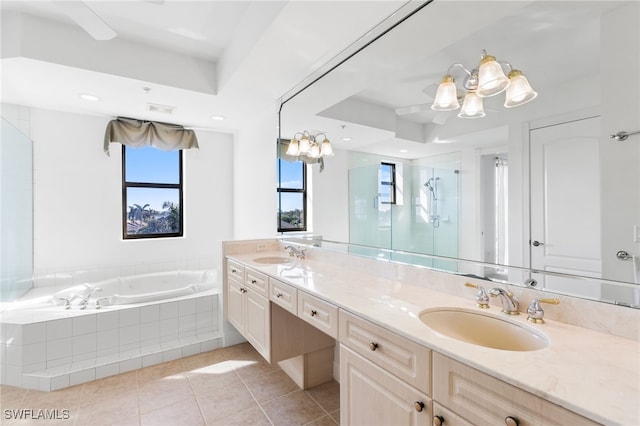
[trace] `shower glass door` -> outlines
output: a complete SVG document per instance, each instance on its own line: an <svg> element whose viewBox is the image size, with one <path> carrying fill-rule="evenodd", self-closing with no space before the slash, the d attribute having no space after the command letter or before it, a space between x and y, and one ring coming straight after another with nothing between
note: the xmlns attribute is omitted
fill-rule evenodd
<svg viewBox="0 0 640 426"><path fill-rule="evenodd" d="M32 149L32 141L2 117L1 122L0 157L0 233L1 237L0 260L0 301L5 302L14 300L29 290L32 286L33 264L33 208Z"/></svg>

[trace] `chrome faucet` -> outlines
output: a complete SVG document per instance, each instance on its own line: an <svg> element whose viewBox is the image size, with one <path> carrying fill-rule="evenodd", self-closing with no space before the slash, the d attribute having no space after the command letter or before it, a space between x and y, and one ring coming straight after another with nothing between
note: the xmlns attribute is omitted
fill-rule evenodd
<svg viewBox="0 0 640 426"><path fill-rule="evenodd" d="M480 308L489 308L489 297L485 290L482 286L468 282L464 284L466 287L475 288L477 289L476 296L475 295L476 305Z"/></svg>
<svg viewBox="0 0 640 426"><path fill-rule="evenodd" d="M544 311L539 303L560 304L559 300L554 298L553 299L541 298L535 298L530 304L527 310L528 315L527 320L531 322L540 324L544 323Z"/></svg>
<svg viewBox="0 0 640 426"><path fill-rule="evenodd" d="M79 304L79 305L82 310L86 308L88 304L89 300L94 293L103 291L102 290L102 289L98 287L93 287L81 300Z"/></svg>
<svg viewBox="0 0 640 426"><path fill-rule="evenodd" d="M294 256L298 259L304 260L305 258L305 249L301 248L298 248L294 246L285 246L284 249L289 251L289 255L290 257L294 257Z"/></svg>
<svg viewBox="0 0 640 426"><path fill-rule="evenodd" d="M511 315L515 315L519 314L518 307L518 303L511 292L510 292L498 287L495 287L489 290L489 295L492 297L500 297L502 304L502 312Z"/></svg>

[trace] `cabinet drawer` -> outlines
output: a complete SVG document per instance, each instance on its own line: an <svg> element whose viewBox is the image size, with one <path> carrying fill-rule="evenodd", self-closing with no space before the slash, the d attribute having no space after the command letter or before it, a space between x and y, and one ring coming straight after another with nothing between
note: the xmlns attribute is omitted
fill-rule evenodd
<svg viewBox="0 0 640 426"><path fill-rule="evenodd" d="M433 401L433 426L443 425L444 426L473 426L473 424L460 417L454 413L437 403Z"/></svg>
<svg viewBox="0 0 640 426"><path fill-rule="evenodd" d="M340 342L416 388L431 395L431 353L429 349L341 309L339 317L339 330Z"/></svg>
<svg viewBox="0 0 640 426"><path fill-rule="evenodd" d="M230 259L227 259L227 274L229 277L233 277L237 279L241 282L244 282L244 272L245 268L242 264Z"/></svg>
<svg viewBox="0 0 640 426"><path fill-rule="evenodd" d="M297 289L289 285L269 277L270 289L270 300L280 306L294 315L297 315L298 308L297 303Z"/></svg>
<svg viewBox="0 0 640 426"><path fill-rule="evenodd" d="M593 425L597 424L579 415L493 377L439 354L433 353L433 399L457 414L474 424L483 425L494 425L505 424L505 419L510 416L517 419L520 426L563 425Z"/></svg>
<svg viewBox="0 0 640 426"><path fill-rule="evenodd" d="M337 339L338 333L338 308L331 304L321 300L303 291L298 291L298 317L302 319L332 337Z"/></svg>
<svg viewBox="0 0 640 426"><path fill-rule="evenodd" d="M245 279L244 281L247 286L252 289L257 293L266 298L270 297L269 296L269 292L268 277L261 273L253 270L249 268L245 268Z"/></svg>

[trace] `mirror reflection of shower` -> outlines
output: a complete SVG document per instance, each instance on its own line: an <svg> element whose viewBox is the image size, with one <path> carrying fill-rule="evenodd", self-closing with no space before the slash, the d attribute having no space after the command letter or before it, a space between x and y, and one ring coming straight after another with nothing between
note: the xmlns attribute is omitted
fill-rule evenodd
<svg viewBox="0 0 640 426"><path fill-rule="evenodd" d="M428 211L428 218L433 227L436 228L440 226L440 217L438 208L439 186L440 177L431 177L423 184L429 192Z"/></svg>

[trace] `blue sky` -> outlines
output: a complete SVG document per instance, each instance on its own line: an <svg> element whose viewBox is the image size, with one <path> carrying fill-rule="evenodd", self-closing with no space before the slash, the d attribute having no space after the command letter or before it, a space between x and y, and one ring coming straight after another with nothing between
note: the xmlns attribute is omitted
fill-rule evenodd
<svg viewBox="0 0 640 426"><path fill-rule="evenodd" d="M179 183L179 166L178 161L179 155L179 151L163 151L150 147L143 148L127 148L126 157L127 168L126 171L126 181L131 182L164 183ZM162 211L162 205L164 201L171 201L178 204L178 190L174 189L144 188L129 188L127 197L128 205L138 204L142 206L149 203L151 208L158 211Z"/></svg>

